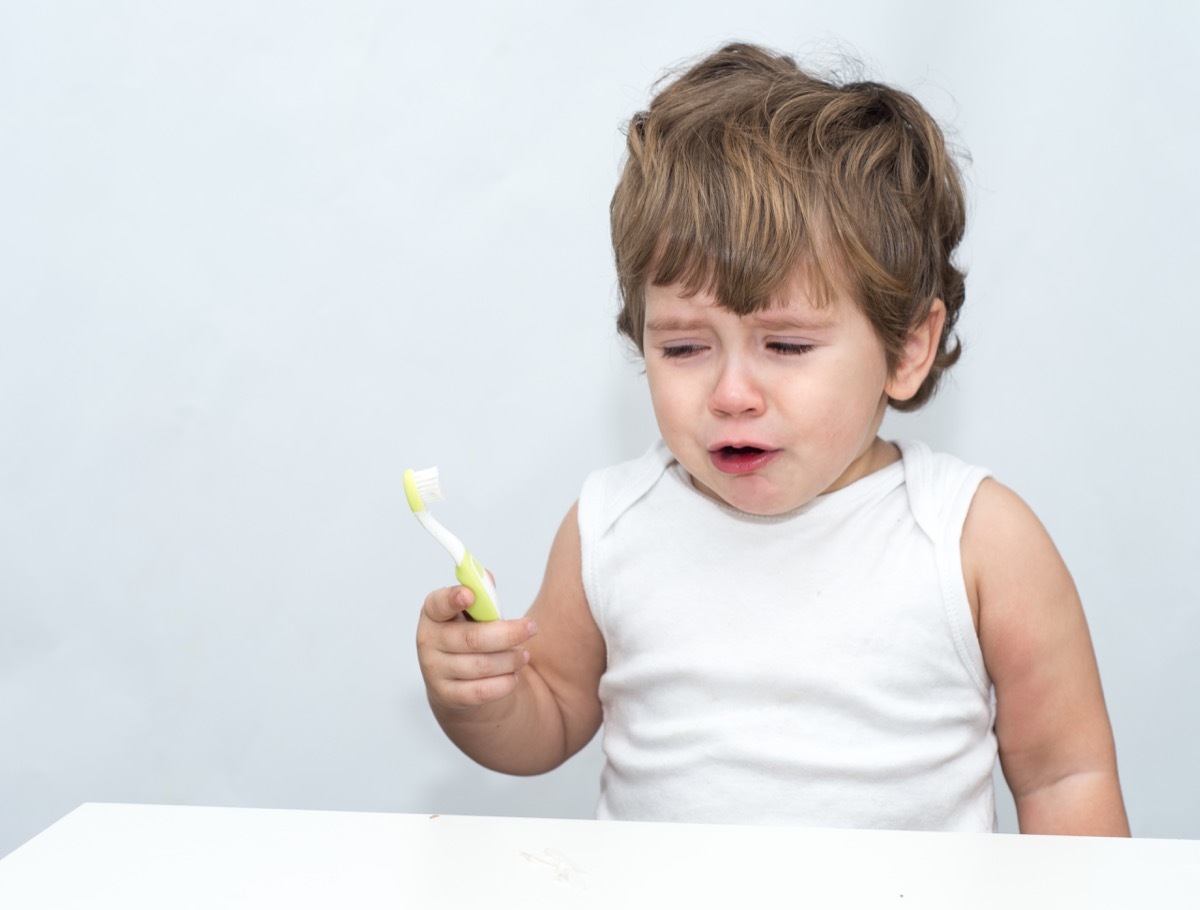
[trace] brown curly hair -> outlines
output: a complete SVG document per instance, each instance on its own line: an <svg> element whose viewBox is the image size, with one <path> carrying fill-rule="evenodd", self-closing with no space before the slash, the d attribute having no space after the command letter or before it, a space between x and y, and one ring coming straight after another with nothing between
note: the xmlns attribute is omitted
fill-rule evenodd
<svg viewBox="0 0 1200 910"><path fill-rule="evenodd" d="M946 317L934 365L918 391L910 400L889 402L899 410L916 410L931 398L943 371L957 361L961 348L953 331L965 296L964 273L951 260L965 230L965 203L961 177L938 124L910 94L873 82L833 84L804 71L790 58L750 44L729 44L690 67L656 95L647 110L634 114L627 128L627 157L610 209L612 238L622 302L617 328L642 351L646 286L680 283L691 293L707 289L724 307L742 316L778 302L799 267L805 265L819 303L843 290L863 310L886 349L890 371L896 367L911 329L924 320L936 298L944 301Z"/></svg>

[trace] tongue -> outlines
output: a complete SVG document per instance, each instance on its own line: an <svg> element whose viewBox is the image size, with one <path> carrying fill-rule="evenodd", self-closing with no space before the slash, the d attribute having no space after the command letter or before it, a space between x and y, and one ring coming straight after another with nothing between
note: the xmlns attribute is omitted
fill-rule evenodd
<svg viewBox="0 0 1200 910"><path fill-rule="evenodd" d="M726 473L736 474L754 471L770 458L770 453L760 448L754 447L739 447L727 446L712 452L712 459L718 469Z"/></svg>

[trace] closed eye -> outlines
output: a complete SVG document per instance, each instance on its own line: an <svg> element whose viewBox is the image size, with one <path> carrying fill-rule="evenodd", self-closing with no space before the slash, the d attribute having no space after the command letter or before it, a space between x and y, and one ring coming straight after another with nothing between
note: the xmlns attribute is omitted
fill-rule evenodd
<svg viewBox="0 0 1200 910"><path fill-rule="evenodd" d="M661 350L662 356L667 359L678 359L688 357L704 350L704 345L693 343L680 343L663 346Z"/></svg>
<svg viewBox="0 0 1200 910"><path fill-rule="evenodd" d="M766 347L770 350L777 353L787 355L800 355L805 354L811 351L815 348L814 344L796 342L772 341L767 343Z"/></svg>

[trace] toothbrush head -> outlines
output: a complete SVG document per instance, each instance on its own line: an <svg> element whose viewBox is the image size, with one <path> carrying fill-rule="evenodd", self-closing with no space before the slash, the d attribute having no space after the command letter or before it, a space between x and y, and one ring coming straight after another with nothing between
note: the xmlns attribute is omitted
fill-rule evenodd
<svg viewBox="0 0 1200 910"><path fill-rule="evenodd" d="M439 473L437 467L433 467L415 471L411 469L405 470L403 474L403 484L406 497L411 510L415 513L424 511L426 502L441 502L444 498L439 481Z"/></svg>

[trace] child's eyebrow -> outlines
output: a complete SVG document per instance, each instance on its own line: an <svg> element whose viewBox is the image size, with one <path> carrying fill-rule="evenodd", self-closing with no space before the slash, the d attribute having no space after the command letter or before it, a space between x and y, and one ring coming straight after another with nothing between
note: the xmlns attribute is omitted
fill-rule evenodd
<svg viewBox="0 0 1200 910"><path fill-rule="evenodd" d="M771 315L764 313L758 313L745 317L761 328L773 331L785 331L789 330L810 331L826 330L837 326L837 319L831 314L803 316L793 314L783 315ZM696 331L706 328L708 324L704 319L668 316L647 319L644 331L662 333Z"/></svg>
<svg viewBox="0 0 1200 910"><path fill-rule="evenodd" d="M706 324L702 319L691 319L676 317L661 317L647 320L645 327L645 332L671 332L694 331L705 328Z"/></svg>
<svg viewBox="0 0 1200 910"><path fill-rule="evenodd" d="M797 330L807 331L826 330L837 326L837 320L832 313L826 313L807 315L758 313L748 317L760 327L772 331Z"/></svg>

